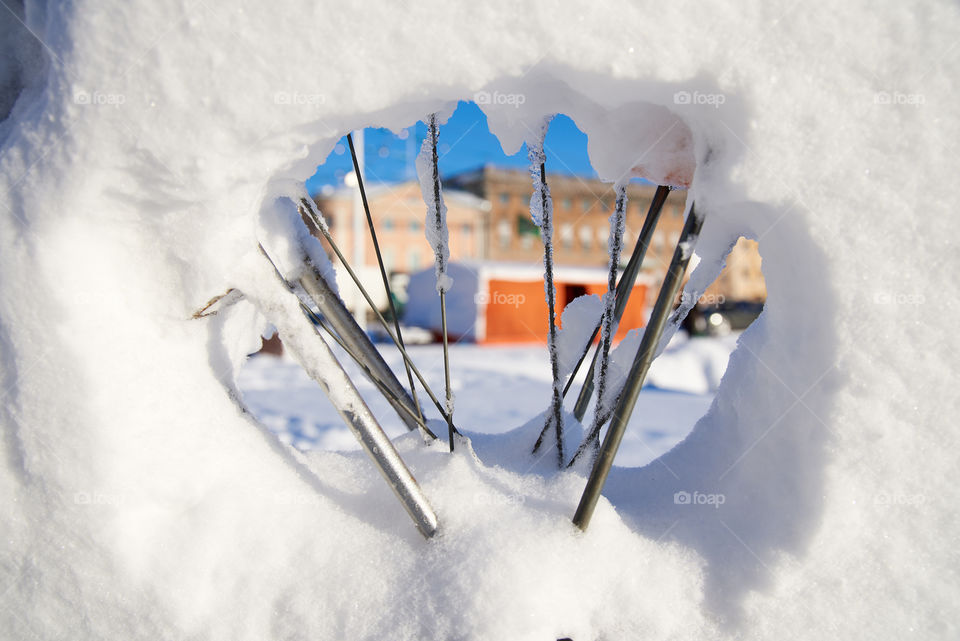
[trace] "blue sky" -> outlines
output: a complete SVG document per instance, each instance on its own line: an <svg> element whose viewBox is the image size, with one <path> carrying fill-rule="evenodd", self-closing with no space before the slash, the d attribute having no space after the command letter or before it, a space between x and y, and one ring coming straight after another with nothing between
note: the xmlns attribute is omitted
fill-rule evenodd
<svg viewBox="0 0 960 641"><path fill-rule="evenodd" d="M486 117L475 103L461 101L448 122L440 128L438 151L441 174L447 176L490 163L502 166L526 168L528 164L526 146L512 156L505 155L498 141L489 131ZM366 163L364 176L367 183L372 184L416 179L414 160L426 133L426 125L421 121L397 135L385 129L369 128L365 130L364 150ZM561 114L552 120L545 143L554 153L547 157L547 171L553 173L574 174L591 177L597 176L589 162L587 151L587 138L568 117ZM319 193L325 185L338 186L343 185L343 176L352 170L352 163L345 136L337 145L325 162L306 183L311 194Z"/></svg>

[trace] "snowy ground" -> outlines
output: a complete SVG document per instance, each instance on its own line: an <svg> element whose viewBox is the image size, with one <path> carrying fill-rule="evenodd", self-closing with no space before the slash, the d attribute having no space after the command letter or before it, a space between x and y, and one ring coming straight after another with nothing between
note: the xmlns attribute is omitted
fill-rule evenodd
<svg viewBox="0 0 960 641"><path fill-rule="evenodd" d="M460 639L841 640L960 639L960 500L956 316L960 308L957 175L960 134L960 11L956 2L893 3L685 2L450 3L224 2L6 2L0 30L0 491L0 635L3 639L150 640ZM531 430L473 438L488 452L425 446L415 434L396 441L439 521L439 533L425 541L365 454L286 449L236 406L232 386L264 328L273 324L303 366L349 407L354 389L338 376L287 282L311 275L300 255L314 251L297 208L309 178L346 132L371 125L398 131L474 97L504 153L516 153L550 114L564 113L587 135L590 163L603 181L638 175L660 184L689 185L687 202L706 217L683 300L692 305L716 277L739 236L758 240L768 292L763 315L741 335L710 409L682 442L646 467L614 469L586 532L570 523L587 480L580 470L528 473L530 462L509 459ZM508 428L546 405L545 354L500 351L512 372L491 391L473 390L499 353L462 348L454 355L461 417L472 429ZM416 352L430 375L439 383L437 349ZM220 301L217 315L195 315L212 298ZM458 144L441 128L440 144Z"/></svg>
<svg viewBox="0 0 960 641"><path fill-rule="evenodd" d="M708 409L738 336L688 339L679 333L667 351L654 363L617 457L618 466L644 465L680 442ZM451 367L456 400L456 423L462 431L499 434L520 426L547 408L550 394L550 369L545 346L484 346L460 344L451 348ZM317 384L291 358L257 354L242 368L239 383L247 404L256 416L285 442L302 449L353 450L360 447ZM407 432L394 411L342 351L338 354L378 419L392 438ZM439 398L443 393L443 371L442 350L438 344L408 347L413 359ZM406 381L398 352L390 345L380 345L381 352L402 381ZM572 409L580 384L575 384L568 395L566 407ZM430 405L421 391L421 404ZM429 416L439 416L432 407Z"/></svg>

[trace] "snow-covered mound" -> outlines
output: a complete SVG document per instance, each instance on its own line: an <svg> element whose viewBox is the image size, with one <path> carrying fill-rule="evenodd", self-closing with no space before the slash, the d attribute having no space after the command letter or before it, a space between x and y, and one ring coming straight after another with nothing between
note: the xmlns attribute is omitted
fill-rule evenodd
<svg viewBox="0 0 960 641"><path fill-rule="evenodd" d="M956 212L958 28L956 4L882 5L867 2L577 3L563 7L510 3L207 3L78 1L5 6L0 74L0 191L0 386L2 538L0 627L9 638L419 639L810 638L956 638L960 597L956 470L958 394L953 373L957 353ZM739 234L759 239L769 297L763 315L741 338L711 409L683 443L642 469L616 470L586 534L569 524L584 480L581 473L536 474L540 467L475 460L466 444L453 455L406 435L397 444L439 514L441 534L422 540L367 459L358 453L301 455L281 445L236 403L235 375L269 321L316 372L330 369L257 243L277 251L277 240L260 216L293 198L343 133L368 124L399 128L472 96L500 97L482 105L507 152L515 151L549 112L565 112L589 135L593 166L611 182L631 173L689 188L706 219L687 301L712 281ZM194 311L224 294L218 315L192 319ZM536 422L503 438L521 444L535 438Z"/></svg>

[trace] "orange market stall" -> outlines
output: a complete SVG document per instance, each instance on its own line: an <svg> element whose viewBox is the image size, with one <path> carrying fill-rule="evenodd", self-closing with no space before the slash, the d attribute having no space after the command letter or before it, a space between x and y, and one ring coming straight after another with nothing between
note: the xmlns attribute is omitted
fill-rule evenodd
<svg viewBox="0 0 960 641"><path fill-rule="evenodd" d="M546 343L548 330L542 265L485 261L481 262L454 262L449 265L448 273L455 281L447 296L448 331L452 340L471 340L477 343ZM440 311L433 267L411 274L407 292L408 298L404 318L405 324L425 328L439 335L440 329ZM558 319L564 307L580 295L601 295L607 291L607 273L605 268L556 267L555 280L557 292ZM617 339L622 338L630 329L643 326L646 318L646 296L648 285L641 276L634 287L616 335Z"/></svg>

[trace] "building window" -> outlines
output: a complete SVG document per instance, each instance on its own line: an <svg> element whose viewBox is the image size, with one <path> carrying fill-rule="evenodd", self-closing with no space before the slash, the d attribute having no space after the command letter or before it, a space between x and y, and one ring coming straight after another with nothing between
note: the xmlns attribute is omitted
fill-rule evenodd
<svg viewBox="0 0 960 641"><path fill-rule="evenodd" d="M388 274L394 271L395 265L395 257L394 248L390 247L384 247L382 252L384 267Z"/></svg>
<svg viewBox="0 0 960 641"><path fill-rule="evenodd" d="M508 204L510 199L510 194L505 192L499 194L499 199L501 204Z"/></svg>
<svg viewBox="0 0 960 641"><path fill-rule="evenodd" d="M653 249L658 253L662 252L664 247L664 235L662 231L658 231L654 233L652 241Z"/></svg>
<svg viewBox="0 0 960 641"><path fill-rule="evenodd" d="M591 228L587 226L584 226L579 229L579 235L582 249L586 251L591 250L592 246L593 237L593 233Z"/></svg>
<svg viewBox="0 0 960 641"><path fill-rule="evenodd" d="M411 249L408 254L408 268L410 272L416 271L420 268L421 258L421 254L419 249Z"/></svg>
<svg viewBox="0 0 960 641"><path fill-rule="evenodd" d="M675 218L679 218L682 214L682 209L678 206L673 204L672 209L672 216Z"/></svg>
<svg viewBox="0 0 960 641"><path fill-rule="evenodd" d="M511 234L511 224L505 219L501 219L497 224L497 234L499 243L501 248L507 248L510 246Z"/></svg>
<svg viewBox="0 0 960 641"><path fill-rule="evenodd" d="M420 229L420 222L415 219L410 222L409 227L410 231L413 232L418 232Z"/></svg>
<svg viewBox="0 0 960 641"><path fill-rule="evenodd" d="M517 227L517 235L522 238L527 237L539 237L540 233L540 230L528 215L520 215L516 217Z"/></svg>
<svg viewBox="0 0 960 641"><path fill-rule="evenodd" d="M383 221L382 226L385 231L392 231L394 227L393 219L389 218L385 218Z"/></svg>
<svg viewBox="0 0 960 641"><path fill-rule="evenodd" d="M590 211L594 201L590 198L582 198L582 211L586 212Z"/></svg>
<svg viewBox="0 0 960 641"><path fill-rule="evenodd" d="M597 241L599 246L603 246L607 244L609 235L609 228L599 227L596 229L596 233Z"/></svg>
<svg viewBox="0 0 960 641"><path fill-rule="evenodd" d="M472 234L472 229L471 225L467 224L463 224L461 228L461 232L463 236L468 237Z"/></svg>
<svg viewBox="0 0 960 641"><path fill-rule="evenodd" d="M562 205L563 209L568 210L572 209L572 199L568 197L562 200Z"/></svg>
<svg viewBox="0 0 960 641"><path fill-rule="evenodd" d="M562 247L567 250L571 250L574 245L574 233L572 225L568 223L566 223L561 226L560 235Z"/></svg>

